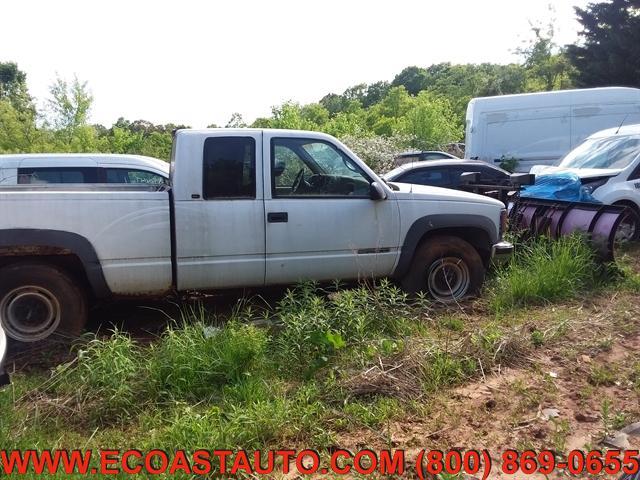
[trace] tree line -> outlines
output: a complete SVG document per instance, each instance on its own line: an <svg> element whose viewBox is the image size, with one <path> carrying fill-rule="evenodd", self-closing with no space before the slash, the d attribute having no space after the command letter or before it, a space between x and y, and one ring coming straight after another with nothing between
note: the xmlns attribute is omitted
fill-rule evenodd
<svg viewBox="0 0 640 480"><path fill-rule="evenodd" d="M392 151L408 148L427 149L440 148L463 139L465 110L469 100L474 97L613 85L640 87L640 0L610 0L574 9L582 27L577 44L559 47L554 41L553 26L532 26L533 41L515 50L521 61L505 65L492 63L464 64L440 63L426 67L410 66L402 70L390 81L354 85L340 94L330 92L317 102L304 105L291 101L272 107L271 115L247 124L240 113L234 113L225 127L253 127L321 130L343 139L356 148L358 153L375 166ZM26 76L14 62L0 62L0 153L35 152L104 152L138 154L168 159L171 151L172 130L187 126L173 124L157 125L144 120L131 121L121 118L110 127L89 123L93 98L86 83L75 78L70 81L59 78L51 84L45 107L38 109L28 90Z"/></svg>

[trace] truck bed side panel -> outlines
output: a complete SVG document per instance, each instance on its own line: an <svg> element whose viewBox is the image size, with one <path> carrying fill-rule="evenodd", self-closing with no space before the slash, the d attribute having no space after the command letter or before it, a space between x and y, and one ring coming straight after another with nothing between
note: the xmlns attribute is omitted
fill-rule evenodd
<svg viewBox="0 0 640 480"><path fill-rule="evenodd" d="M0 192L0 231L11 229L36 229L66 231L79 235L87 239L96 251L106 281L112 293L118 295L151 295L165 293L171 289L171 264L169 203L167 192L93 192L89 190L68 192L24 191Z"/></svg>

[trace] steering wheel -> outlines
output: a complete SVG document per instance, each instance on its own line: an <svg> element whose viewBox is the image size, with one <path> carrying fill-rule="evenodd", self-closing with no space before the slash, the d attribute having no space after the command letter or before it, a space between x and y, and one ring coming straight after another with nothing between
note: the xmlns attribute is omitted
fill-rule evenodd
<svg viewBox="0 0 640 480"><path fill-rule="evenodd" d="M293 183L291 193L296 193L302 184L304 180L304 168L297 173Z"/></svg>

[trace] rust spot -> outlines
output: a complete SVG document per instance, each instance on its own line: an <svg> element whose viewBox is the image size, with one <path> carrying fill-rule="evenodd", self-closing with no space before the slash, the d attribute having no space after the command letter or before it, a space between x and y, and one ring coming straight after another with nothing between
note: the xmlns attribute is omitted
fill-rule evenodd
<svg viewBox="0 0 640 480"><path fill-rule="evenodd" d="M65 248L48 246L29 246L20 245L16 246L6 246L0 247L0 256L28 256L59 255L70 255L72 254L71 250Z"/></svg>

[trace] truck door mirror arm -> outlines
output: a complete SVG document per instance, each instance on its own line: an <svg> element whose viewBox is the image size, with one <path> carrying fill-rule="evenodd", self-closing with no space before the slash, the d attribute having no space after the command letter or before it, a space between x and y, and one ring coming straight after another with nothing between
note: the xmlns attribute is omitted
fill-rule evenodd
<svg viewBox="0 0 640 480"><path fill-rule="evenodd" d="M373 200L384 200L387 198L387 194L384 188L377 182L372 182L370 185L370 198Z"/></svg>

